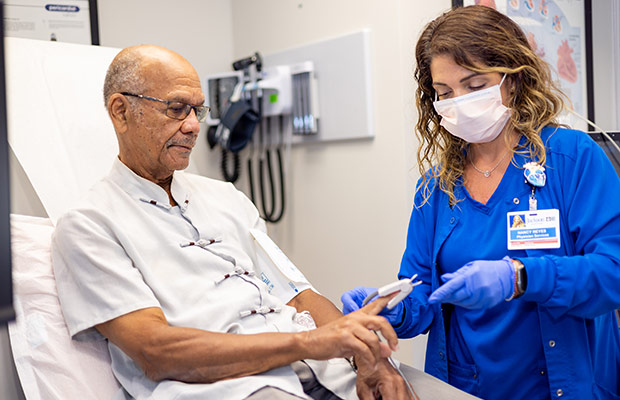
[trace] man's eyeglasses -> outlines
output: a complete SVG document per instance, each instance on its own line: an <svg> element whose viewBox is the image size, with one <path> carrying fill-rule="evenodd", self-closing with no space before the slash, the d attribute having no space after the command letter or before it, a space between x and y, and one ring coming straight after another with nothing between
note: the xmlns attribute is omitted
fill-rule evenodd
<svg viewBox="0 0 620 400"><path fill-rule="evenodd" d="M208 113L210 110L210 106L195 106L181 102L164 100L148 96L136 94L128 92L121 92L122 95L135 97L148 100L166 103L167 107L165 111L165 115L171 118L179 120L184 120L190 113L192 109L193 109L199 122L204 122Z"/></svg>

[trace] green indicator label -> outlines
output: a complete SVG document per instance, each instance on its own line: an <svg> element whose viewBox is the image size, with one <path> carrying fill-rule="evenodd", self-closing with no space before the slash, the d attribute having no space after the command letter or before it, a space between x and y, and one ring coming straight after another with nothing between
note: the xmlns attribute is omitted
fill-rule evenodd
<svg viewBox="0 0 620 400"><path fill-rule="evenodd" d="M275 94L270 94L269 99L270 103L276 103L278 101L278 97L277 93L273 93Z"/></svg>

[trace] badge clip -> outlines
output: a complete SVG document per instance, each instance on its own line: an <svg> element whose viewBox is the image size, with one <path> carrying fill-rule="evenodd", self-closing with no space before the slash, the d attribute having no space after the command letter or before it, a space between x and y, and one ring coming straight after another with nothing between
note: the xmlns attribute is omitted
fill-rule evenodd
<svg viewBox="0 0 620 400"><path fill-rule="evenodd" d="M532 190L529 200L529 208L531 212L537 210L537 200L535 196L535 192L536 188L540 188L544 186L546 182L545 168L535 162L529 162L524 165L524 176L527 183L531 186Z"/></svg>

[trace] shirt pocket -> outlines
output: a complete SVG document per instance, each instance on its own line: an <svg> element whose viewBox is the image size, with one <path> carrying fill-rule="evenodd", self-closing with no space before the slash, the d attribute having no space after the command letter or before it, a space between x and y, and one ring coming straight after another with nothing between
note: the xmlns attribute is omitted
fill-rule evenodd
<svg viewBox="0 0 620 400"><path fill-rule="evenodd" d="M452 361L448 361L448 366L449 384L466 392L475 396L480 396L479 374L477 367L473 364L463 364Z"/></svg>

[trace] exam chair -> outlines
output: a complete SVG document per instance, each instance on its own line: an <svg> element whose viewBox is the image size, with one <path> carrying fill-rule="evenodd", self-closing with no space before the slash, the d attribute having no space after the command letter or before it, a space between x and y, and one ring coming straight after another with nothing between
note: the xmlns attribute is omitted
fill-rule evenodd
<svg viewBox="0 0 620 400"><path fill-rule="evenodd" d="M0 328L0 392L4 398L10 399L23 400L25 399L24 395L14 364L9 340L7 324L3 324Z"/></svg>
<svg viewBox="0 0 620 400"><path fill-rule="evenodd" d="M50 219L11 214L11 236L14 301L16 320L0 331L2 381L0 392L2 398L24 400L85 399L123 399L124 395L112 372L107 345L104 340L96 342L78 342L71 340L59 304L51 261L51 236L54 228Z"/></svg>
<svg viewBox="0 0 620 400"><path fill-rule="evenodd" d="M112 373L106 342L76 342L71 340L60 309L51 264L50 247L54 221L68 209L73 199L78 199L110 169L110 162L117 153L116 141L111 124L103 106L100 94L107 66L120 49L9 37L4 39L6 68L8 140L20 167L12 170L12 174L21 169L24 175L15 180L19 189L24 181L35 190L27 197L37 197L49 218L39 218L12 214L11 227L12 239L14 307L17 315L16 321L0 327L0 400L111 399L123 394ZM37 118L26 118L32 99L36 99L41 111ZM84 141L84 132L88 132L88 141Z"/></svg>

